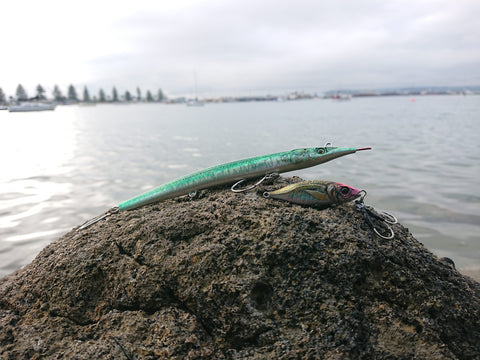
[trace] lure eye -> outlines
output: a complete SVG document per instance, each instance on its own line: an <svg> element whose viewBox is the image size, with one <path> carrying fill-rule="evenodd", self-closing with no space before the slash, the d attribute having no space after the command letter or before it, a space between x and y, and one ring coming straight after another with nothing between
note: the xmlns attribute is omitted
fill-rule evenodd
<svg viewBox="0 0 480 360"><path fill-rule="evenodd" d="M317 148L316 150L318 154L324 154L326 152L324 148Z"/></svg>
<svg viewBox="0 0 480 360"><path fill-rule="evenodd" d="M340 193L343 195L348 195L350 193L350 189L347 187L343 187L340 189Z"/></svg>

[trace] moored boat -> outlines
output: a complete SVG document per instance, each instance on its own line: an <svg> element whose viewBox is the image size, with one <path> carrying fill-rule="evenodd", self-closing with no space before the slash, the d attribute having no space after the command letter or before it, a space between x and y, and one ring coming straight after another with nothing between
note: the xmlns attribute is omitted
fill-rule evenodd
<svg viewBox="0 0 480 360"><path fill-rule="evenodd" d="M204 106L204 102L199 101L196 99L194 100L190 100L186 102L186 105L189 106L196 106L196 107L200 106Z"/></svg>
<svg viewBox="0 0 480 360"><path fill-rule="evenodd" d="M9 112L18 112L37 111L50 111L55 109L56 105L57 104L45 103L36 103L31 102L27 103L22 103L17 105L13 105L8 107Z"/></svg>

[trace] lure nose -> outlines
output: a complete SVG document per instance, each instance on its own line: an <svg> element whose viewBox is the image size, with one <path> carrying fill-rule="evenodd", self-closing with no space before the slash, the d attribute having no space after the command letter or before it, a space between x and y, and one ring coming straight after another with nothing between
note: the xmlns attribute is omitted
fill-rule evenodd
<svg viewBox="0 0 480 360"><path fill-rule="evenodd" d="M353 187L340 183L338 183L338 187L339 186L341 190L339 191L345 196L345 200L346 199L349 201L353 200L359 197L361 193L361 191Z"/></svg>
<svg viewBox="0 0 480 360"><path fill-rule="evenodd" d="M361 191L355 188L351 188L351 194L350 198L353 200L359 197L361 192Z"/></svg>
<svg viewBox="0 0 480 360"><path fill-rule="evenodd" d="M355 150L357 151L371 150L373 148L369 147L364 147L366 148L361 148Z"/></svg>

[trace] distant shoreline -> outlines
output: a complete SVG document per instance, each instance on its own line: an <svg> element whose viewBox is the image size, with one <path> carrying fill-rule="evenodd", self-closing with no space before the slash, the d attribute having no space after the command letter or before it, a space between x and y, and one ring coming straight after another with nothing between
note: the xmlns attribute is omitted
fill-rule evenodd
<svg viewBox="0 0 480 360"><path fill-rule="evenodd" d="M282 102L287 101L317 99L346 100L353 98L380 97L405 96L413 97L422 96L435 96L458 95L470 96L473 95L480 95L480 86L440 86L436 87L413 87L378 89L342 89L330 90L322 93L301 91L292 91L279 95L266 94L262 95L241 95L231 96L227 95L215 96L192 97L186 95L168 97L162 92L160 97L154 97L150 94L146 97L141 97L139 92L139 96L135 97L128 94L124 96L120 96L115 92L110 96L103 92L101 96L85 97L81 100L77 95L68 97L58 96L54 99L47 99L44 95L22 100L11 97L8 102L5 96L0 97L0 106L15 103L33 101L53 102L58 105L63 105L82 104L86 105L107 104L124 104L151 103L174 104L183 104L192 101L197 101L203 103L258 102L274 101Z"/></svg>
<svg viewBox="0 0 480 360"><path fill-rule="evenodd" d="M315 94L311 94L294 92L286 96L280 96L268 95L262 96L214 97L206 97L198 100L202 103L231 103L254 102L281 102L301 100L324 99L330 99L335 101L350 100L351 98L384 97L404 96L407 97L420 96L450 96L448 95L465 96L480 95L480 92L419 92L406 93L398 92L367 92L351 93L337 92L320 96ZM100 101L58 101L46 100L41 102L49 103L53 103L57 105L92 105L90 106L105 104L118 105L139 104L186 104L193 99L185 97L179 97L166 99L160 102L156 101L126 101L122 100L114 101L110 100ZM16 100L15 104L22 103ZM28 103L33 101L24 101Z"/></svg>

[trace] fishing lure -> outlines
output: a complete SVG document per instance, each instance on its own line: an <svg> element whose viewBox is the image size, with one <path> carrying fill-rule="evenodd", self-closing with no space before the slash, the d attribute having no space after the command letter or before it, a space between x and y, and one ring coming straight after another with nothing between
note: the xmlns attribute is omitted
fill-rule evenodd
<svg viewBox="0 0 480 360"><path fill-rule="evenodd" d="M270 192L265 192L263 197L279 199L302 205L322 207L325 208L331 205L336 205L351 201L359 197L361 193L360 191L347 185L331 181L312 180L291 184L280 189Z"/></svg>
<svg viewBox="0 0 480 360"><path fill-rule="evenodd" d="M199 190L240 180L262 176L274 173L281 173L306 168L330 161L339 157L354 153L358 151L367 150L372 148L341 148L329 146L323 147L299 149L250 158L219 165L179 178L119 204L118 207L120 211L134 209L151 203L165 200L190 193Z"/></svg>
<svg viewBox="0 0 480 360"><path fill-rule="evenodd" d="M264 176L256 185L271 174L292 171L314 166L359 151L368 150L372 148L340 148L327 145L322 147L298 149L240 160L219 165L190 174L167 183L145 193L141 194L121 203L103 215L87 222L76 230L80 230L116 212L135 209L142 206L184 195L203 189L236 181L239 181L232 186L232 191L237 191L236 186L244 180L257 177Z"/></svg>

